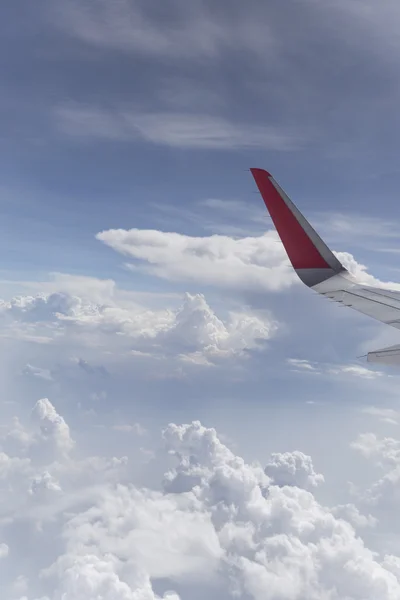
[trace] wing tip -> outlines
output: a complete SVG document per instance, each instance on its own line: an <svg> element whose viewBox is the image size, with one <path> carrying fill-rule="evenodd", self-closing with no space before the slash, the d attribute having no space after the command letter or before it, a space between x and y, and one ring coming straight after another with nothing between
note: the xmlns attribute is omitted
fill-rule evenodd
<svg viewBox="0 0 400 600"><path fill-rule="evenodd" d="M250 170L252 174L254 177L259 176L264 176L269 178L272 177L271 173L264 169L258 168L250 168Z"/></svg>
<svg viewBox="0 0 400 600"><path fill-rule="evenodd" d="M308 286L312 280L313 285L335 274L343 271L343 267L339 261L280 187L269 172L264 169L252 168L250 170L268 211L272 219L294 269Z"/></svg>

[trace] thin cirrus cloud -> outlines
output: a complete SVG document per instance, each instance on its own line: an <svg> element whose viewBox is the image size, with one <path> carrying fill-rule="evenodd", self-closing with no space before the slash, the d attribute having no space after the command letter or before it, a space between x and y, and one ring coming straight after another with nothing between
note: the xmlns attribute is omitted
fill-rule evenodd
<svg viewBox="0 0 400 600"><path fill-rule="evenodd" d="M189 59L200 58L216 59L226 52L237 48L251 52L265 61L266 53L270 61L282 57L282 37L286 46L296 43L298 33L294 25L290 32L294 35L284 35L284 24L287 31L287 25L274 5L251 1L245 6L239 2L232 1L229 5L230 10L218 10L225 7L222 1L213 9L203 0L195 0L189 4L181 0L173 3L167 12L150 11L146 5L136 0L120 0L110 3L105 0L96 0L90 3L79 0L73 0L67 4L59 1L53 4L53 23L65 33L90 45L111 49L185 61ZM291 4L294 11L297 3L301 5L301 12L296 13L311 37L335 36L338 42L355 27L360 35L361 44L368 42L365 33L372 34L385 44L385 48L396 42L396 29L400 16L397 1L391 0L379 7L371 0L349 3L342 0L335 2L330 0L322 4L314 0L304 0ZM320 27L311 27L308 18L311 14Z"/></svg>
<svg viewBox="0 0 400 600"><path fill-rule="evenodd" d="M105 141L136 142L144 142L176 148L226 150L249 149L258 149L282 151L289 151L297 149L304 144L303 136L298 133L271 125L233 122L223 117L199 113L173 112L144 112L140 110L125 110L121 109L105 110L94 106L58 106L54 111L54 123L59 132L75 140L86 140L101 139Z"/></svg>
<svg viewBox="0 0 400 600"><path fill-rule="evenodd" d="M78 0L74 0L68 4L57 2L53 13L55 25L67 34L85 43L99 47L126 52L185 61L201 58L215 59L225 50L231 50L238 47L249 49L258 54L263 50L272 53L275 45L273 31L266 22L261 23L254 14L254 10L244 11L239 3L231 3L231 10L224 14L210 9L202 0L196 0L190 4L180 1L170 5L168 12L163 11L159 14L148 9L146 5L135 0L118 0L112 3L100 0L88 4ZM259 16L266 13L252 5Z"/></svg>
<svg viewBox="0 0 400 600"><path fill-rule="evenodd" d="M306 359L288 358L287 361L291 371L295 373L311 375L323 375L328 378L334 377L336 381L339 376L345 380L349 378L357 378L363 380L373 380L384 376L384 372L374 369L370 369L360 364L325 364L321 362L311 362Z"/></svg>

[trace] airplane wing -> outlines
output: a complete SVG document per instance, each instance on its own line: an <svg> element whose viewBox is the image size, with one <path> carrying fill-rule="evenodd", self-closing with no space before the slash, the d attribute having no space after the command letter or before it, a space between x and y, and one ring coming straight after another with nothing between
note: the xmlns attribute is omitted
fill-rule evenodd
<svg viewBox="0 0 400 600"><path fill-rule="evenodd" d="M400 330L400 292L365 285L348 272L311 226L275 180L270 173L262 169L252 168L251 172L294 269L301 280L309 287L323 296ZM370 362L400 365L400 345L371 352L367 355Z"/></svg>

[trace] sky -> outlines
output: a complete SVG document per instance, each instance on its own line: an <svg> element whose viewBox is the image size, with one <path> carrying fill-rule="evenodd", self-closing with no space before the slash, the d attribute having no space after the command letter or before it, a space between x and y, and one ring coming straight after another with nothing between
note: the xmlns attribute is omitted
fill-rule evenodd
<svg viewBox="0 0 400 600"><path fill-rule="evenodd" d="M296 279L249 171L252 166L269 170L347 268L369 283L400 289L399 244L400 37L400 5L394 0L246 0L167 0L3 0L0 7L0 254L0 598L8 600L330 600L400 600L400 535L398 512L400 493L400 371L367 363L362 354L399 342L399 332L319 297Z"/></svg>

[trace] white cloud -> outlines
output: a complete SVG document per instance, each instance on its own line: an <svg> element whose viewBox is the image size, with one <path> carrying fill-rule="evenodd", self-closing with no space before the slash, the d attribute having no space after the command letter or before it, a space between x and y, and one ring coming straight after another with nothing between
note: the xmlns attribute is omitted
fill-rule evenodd
<svg viewBox="0 0 400 600"><path fill-rule="evenodd" d="M317 368L316 364L313 364L309 361L305 359L290 358L286 360L290 366L292 371L302 373L302 372L314 374L319 374L322 372Z"/></svg>
<svg viewBox="0 0 400 600"><path fill-rule="evenodd" d="M373 406L369 406L362 409L363 413L379 419L382 422L394 425L398 424L399 412L393 409Z"/></svg>
<svg viewBox="0 0 400 600"><path fill-rule="evenodd" d="M62 490L58 482L48 471L44 471L44 472L40 474L33 477L31 485L29 492L33 495L43 495L49 492L61 492Z"/></svg>
<svg viewBox="0 0 400 600"><path fill-rule="evenodd" d="M2 543L0 545L0 559L7 557L9 553L9 548L6 544Z"/></svg>
<svg viewBox="0 0 400 600"><path fill-rule="evenodd" d="M369 369L360 365L339 365L341 366L330 367L329 372L334 375L338 375L340 374L344 375L348 375L356 377L363 379L367 379L372 380L383 376L385 374L381 371Z"/></svg>
<svg viewBox="0 0 400 600"><path fill-rule="evenodd" d="M14 598L16 589L29 598L85 600L124 598L128 600L140 598L177 600L194 589L211 597L246 595L255 600L350 598L393 600L400 596L399 557L390 552L380 557L367 548L356 529L377 528L378 523L372 515L363 516L356 506L348 504L331 509L321 506L311 492L324 478L315 471L310 457L300 452L273 454L265 471L260 463L250 464L222 443L215 429L205 427L198 421L183 425L169 424L163 432L164 447L151 457L162 464L173 460L157 490L137 485L119 470L121 459L90 456L82 457L82 450L77 447L78 460L72 461L64 453L55 462L50 454L44 469L29 458L29 469L21 475L21 490L25 489L24 506L7 503L4 495L0 496L0 515L7 514L7 520L0 519L1 555L20 567L3 573L0 583L1 596ZM29 569L23 561L26 544L34 541L43 551L32 556ZM114 481L106 474L105 464L114 464ZM11 460L25 460L16 455Z"/></svg>
<svg viewBox="0 0 400 600"><path fill-rule="evenodd" d="M114 430L125 433L133 433L139 436L143 436L146 435L147 431L140 423L135 423L131 424L127 424L115 425L113 427Z"/></svg>
<svg viewBox="0 0 400 600"><path fill-rule="evenodd" d="M153 230L125 229L113 229L98 233L96 238L123 255L136 261L130 268L135 269L142 269L154 276L174 281L188 281L230 289L263 290L282 290L298 282L297 276L291 268L285 251L275 231L271 230L260 236L237 238L215 234L210 236L196 237L178 233ZM400 289L400 284L392 282L383 282L368 273L366 266L358 263L352 255L346 252L335 252L339 259L348 270L366 284L380 286L393 289Z"/></svg>
<svg viewBox="0 0 400 600"><path fill-rule="evenodd" d="M360 281L367 285L374 286L384 287L388 289L396 290L400 290L400 283L392 282L384 282L375 277L367 272L367 268L365 265L358 263L354 257L350 253L346 252L337 252L335 253L342 264Z"/></svg>
<svg viewBox="0 0 400 600"><path fill-rule="evenodd" d="M175 357L184 364L211 364L223 358L245 356L247 351L257 349L275 334L278 325L271 316L264 311L230 312L224 321L217 317L201 294L194 295L186 294L181 306L176 309L151 310L138 304L121 301L117 297L106 299L106 304L95 304L87 299L65 293L54 294L13 298L10 302L3 302L0 308L0 318L3 317L2 337L41 342L45 336L47 344L62 346L64 353L69 347L71 353L80 353L88 349L97 350L103 360L110 360L109 350L113 349L114 361L117 356L132 360L133 356L142 360L161 359ZM68 357L71 370L74 365L88 375L108 375L107 369L102 365L94 365L80 355ZM51 382L57 379L57 368L51 370L29 364L23 367L23 374Z"/></svg>
<svg viewBox="0 0 400 600"><path fill-rule="evenodd" d="M24 368L23 371L24 375L30 377L30 376L48 381L52 381L53 379L50 370L37 367L28 363Z"/></svg>
<svg viewBox="0 0 400 600"><path fill-rule="evenodd" d="M395 466L400 463L400 441L390 437L387 437L380 439L375 434L370 432L371 433L360 434L358 438L351 445L354 449L361 453L365 458L372 459L382 466Z"/></svg>
<svg viewBox="0 0 400 600"><path fill-rule="evenodd" d="M323 375L337 379L337 376L341 376L343 379L350 378L365 380L373 380L378 379L384 376L384 372L375 369L373 370L361 365L347 364L333 364L313 361L312 363L306 359L288 358L287 362L292 372L302 374Z"/></svg>
<svg viewBox="0 0 400 600"><path fill-rule="evenodd" d="M399 534L400 530L396 516L400 499L400 440L389 437L381 438L370 432L361 435L351 444L352 448L358 452L367 460L374 473L378 469L378 478L364 490L356 486L352 486L353 495L357 500L358 505L369 511L378 522L377 534L381 539L380 543L381 547L387 542L386 548L390 549L391 553L400 553ZM398 575L399 571L395 569L390 569ZM388 562L394 564L391 558ZM399 564L397 559L395 564Z"/></svg>
<svg viewBox="0 0 400 600"><path fill-rule="evenodd" d="M254 125L246 122L238 123L222 117L198 113L160 112L148 113L137 110L107 110L94 107L76 106L60 106L54 112L55 124L61 132L76 139L99 139L124 142L139 141L176 148L226 150L249 149L259 149L281 151L294 150L303 144L302 136L293 131L280 129L273 125L263 124Z"/></svg>
<svg viewBox="0 0 400 600"><path fill-rule="evenodd" d="M333 508L332 511L334 515L347 521L352 524L355 529L369 527L375 527L378 523L378 519L369 514L365 515L361 514L359 509L353 504L349 503L344 505L340 505Z"/></svg>
<svg viewBox="0 0 400 600"><path fill-rule="evenodd" d="M69 427L63 418L63 417L58 414L55 408L47 398L39 400L35 405L32 412L32 419L39 424L42 437L47 441L52 441L59 451L68 453L74 447L74 442L71 437Z"/></svg>
<svg viewBox="0 0 400 600"><path fill-rule="evenodd" d="M183 355L191 356L202 348L207 356L227 356L251 349L257 348L260 342L267 340L275 333L277 326L273 321L268 322L254 315L242 313L231 313L229 323L225 324L216 316L207 304L203 295L194 295L187 294L182 308L176 314L175 321L171 327L160 332L157 336L156 341L171 348L178 347Z"/></svg>
<svg viewBox="0 0 400 600"><path fill-rule="evenodd" d="M272 479L275 485L282 486L290 485L306 489L311 489L319 485L324 482L324 478L322 474L315 472L311 458L298 450L293 452L279 453L273 453L265 469L265 473Z"/></svg>
<svg viewBox="0 0 400 600"><path fill-rule="evenodd" d="M209 237L194 237L177 233L137 229L125 230L119 229L104 231L97 234L97 238L118 252L141 262L146 271L161 278L179 281L188 281L230 289L269 290L285 289L297 281L297 277L292 270L288 268L288 259L275 231L268 231L262 236L237 239L220 235L213 235Z"/></svg>

